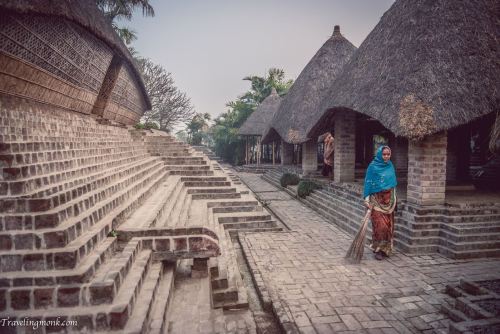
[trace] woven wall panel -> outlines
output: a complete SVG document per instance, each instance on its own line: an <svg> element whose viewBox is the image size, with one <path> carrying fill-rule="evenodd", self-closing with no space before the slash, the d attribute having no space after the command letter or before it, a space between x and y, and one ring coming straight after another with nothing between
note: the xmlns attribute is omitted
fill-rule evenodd
<svg viewBox="0 0 500 334"><path fill-rule="evenodd" d="M45 103L86 114L90 114L97 95L93 92L84 89L65 81L51 73L10 55L0 52L0 91L5 94L28 98L36 101Z"/></svg>

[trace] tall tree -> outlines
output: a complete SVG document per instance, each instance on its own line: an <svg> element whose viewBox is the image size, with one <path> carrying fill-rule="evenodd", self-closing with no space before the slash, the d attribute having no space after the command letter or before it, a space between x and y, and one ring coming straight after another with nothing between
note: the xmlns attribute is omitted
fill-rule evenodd
<svg viewBox="0 0 500 334"><path fill-rule="evenodd" d="M146 90L151 100L152 108L144 113L142 120L145 123L156 122L161 130L169 131L177 124L190 120L194 115L194 109L189 98L186 93L182 92L174 85L174 81L170 73L165 70L162 66L154 63L149 59L140 57L136 59L142 74Z"/></svg>
<svg viewBox="0 0 500 334"><path fill-rule="evenodd" d="M204 138L207 133L208 127L208 122L211 118L210 114L206 113L202 114L203 113L197 113L191 120L187 125L188 143L194 145L201 145Z"/></svg>
<svg viewBox="0 0 500 334"><path fill-rule="evenodd" d="M238 135L238 130L251 113L255 110L256 106L264 100L270 94L273 87L277 90L278 94L282 95L286 94L293 83L293 80L286 80L284 70L281 69L271 68L264 77L254 75L245 77L243 80L250 81L251 85L250 89L235 100L227 103L226 105L229 109L224 113L215 119L215 122L211 130L216 154L225 160L237 164L244 162L243 142Z"/></svg>

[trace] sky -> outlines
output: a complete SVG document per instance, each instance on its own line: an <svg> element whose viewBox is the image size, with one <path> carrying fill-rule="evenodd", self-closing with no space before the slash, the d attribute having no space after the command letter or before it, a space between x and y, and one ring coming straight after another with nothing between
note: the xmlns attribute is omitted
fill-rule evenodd
<svg viewBox="0 0 500 334"><path fill-rule="evenodd" d="M190 97L196 112L209 113L214 117L228 110L226 103L235 99L250 88L249 82L242 80L245 76L254 75L264 76L271 67L283 68L287 79L295 79L315 53L332 34L334 25L340 25L341 34L358 47L394 1L388 0L149 0L155 11L155 17L143 17L139 10L130 22L122 22L136 32L138 39L131 45L142 55L162 65L173 76L176 85Z"/></svg>

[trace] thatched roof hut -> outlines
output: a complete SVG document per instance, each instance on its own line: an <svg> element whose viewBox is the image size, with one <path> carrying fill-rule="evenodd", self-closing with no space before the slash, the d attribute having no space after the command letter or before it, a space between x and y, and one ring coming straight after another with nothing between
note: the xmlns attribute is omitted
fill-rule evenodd
<svg viewBox="0 0 500 334"><path fill-rule="evenodd" d="M306 132L304 126L311 114L316 111L319 106L321 100L336 76L352 55L357 48L341 34L339 26L335 26L333 34L323 45L312 58L299 75L287 94L284 98L276 115L271 125L272 129L267 130L263 139L269 141L278 134L285 141L291 143L299 143L307 140Z"/></svg>
<svg viewBox="0 0 500 334"><path fill-rule="evenodd" d="M242 125L239 130L239 135L248 136L258 136L262 135L262 134L273 118L282 100L283 99L279 96L274 87L273 87L270 95L264 99L260 105L256 109L247 119Z"/></svg>
<svg viewBox="0 0 500 334"><path fill-rule="evenodd" d="M75 23L81 26L106 43L114 52L122 57L129 65L142 92L146 105L147 109L151 109L151 103L148 96L139 70L132 56L120 37L116 33L108 21L97 7L95 0L28 0L0 0L0 11L5 12L13 12L21 14L37 14L63 18Z"/></svg>
<svg viewBox="0 0 500 334"><path fill-rule="evenodd" d="M345 108L351 109L376 119L396 135L414 139L467 123L474 119L499 110L500 102L500 48L499 44L500 20L500 9L498 2L487 0L457 1L398 0L393 4L340 73L323 100L317 112L307 118L307 135L311 136L323 133L333 113L326 111Z"/></svg>

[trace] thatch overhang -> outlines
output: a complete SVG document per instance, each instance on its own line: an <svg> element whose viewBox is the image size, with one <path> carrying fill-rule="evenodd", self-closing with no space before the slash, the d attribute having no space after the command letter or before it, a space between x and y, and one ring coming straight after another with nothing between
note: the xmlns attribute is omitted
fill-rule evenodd
<svg viewBox="0 0 500 334"><path fill-rule="evenodd" d="M102 13L97 7L95 0L0 0L0 10L5 11L10 11L22 14L38 14L63 18L78 24L106 43L112 49L123 59L129 64L143 94L144 99L147 105L147 109L151 109L151 103L146 90L142 77L135 61L120 37L116 33Z"/></svg>
<svg viewBox="0 0 500 334"><path fill-rule="evenodd" d="M305 125L309 124L309 119L314 112L319 108L321 101L330 86L337 75L353 54L357 48L341 34L339 26L335 26L333 34L323 45L312 58L299 75L287 94L284 98L271 125L284 141L291 143L299 143L307 141L306 130Z"/></svg>
<svg viewBox="0 0 500 334"><path fill-rule="evenodd" d="M427 135L462 125L482 116L499 110L500 102L500 7L497 1L485 0L463 1L397 0L384 15L340 73L324 98L319 109L309 118L307 136L313 136L323 133L329 125L326 121L334 110L350 109L369 116L377 120L396 135L412 139L420 139Z"/></svg>
<svg viewBox="0 0 500 334"><path fill-rule="evenodd" d="M242 136L261 136L267 127L271 122L282 100L274 88L272 88L271 94L265 98L257 108L252 113L242 125L237 133Z"/></svg>

